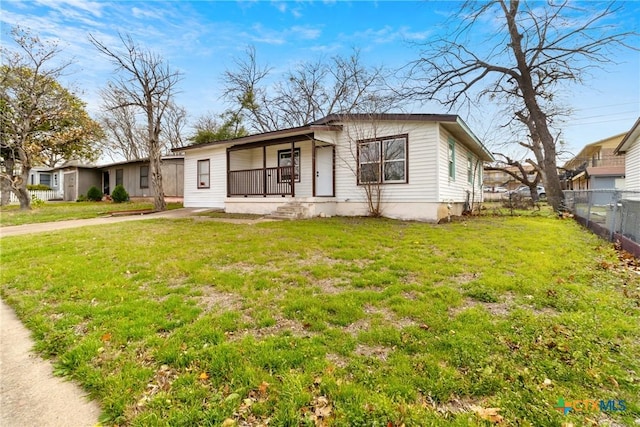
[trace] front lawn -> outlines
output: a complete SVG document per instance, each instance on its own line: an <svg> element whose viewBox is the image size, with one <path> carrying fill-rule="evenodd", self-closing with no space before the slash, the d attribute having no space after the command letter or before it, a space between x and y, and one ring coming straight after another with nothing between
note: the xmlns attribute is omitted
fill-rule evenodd
<svg viewBox="0 0 640 427"><path fill-rule="evenodd" d="M111 212L134 210L149 209L153 209L153 203L145 202L130 202L122 203L100 202L46 202L42 206L34 207L29 211L21 211L18 205L11 205L0 208L0 226L22 225L32 223L38 223L67 220L93 218L106 215ZM168 203L168 209L176 209L182 207L182 203Z"/></svg>
<svg viewBox="0 0 640 427"><path fill-rule="evenodd" d="M57 372L74 379L103 405L103 423L138 426L213 425L460 426L489 424L502 418L503 425L560 426L564 423L632 425L640 414L640 276L619 267L611 247L571 221L539 217L488 217L441 225L357 218L338 218L240 225L189 219L133 222L31 236L2 238L1 294L35 335L37 351L54 359ZM554 408L560 402L605 401L607 411L577 405L566 415Z"/></svg>

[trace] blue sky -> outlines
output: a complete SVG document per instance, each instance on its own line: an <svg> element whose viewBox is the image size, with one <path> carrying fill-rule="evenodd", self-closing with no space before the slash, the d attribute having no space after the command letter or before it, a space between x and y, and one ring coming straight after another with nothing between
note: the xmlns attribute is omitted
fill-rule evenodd
<svg viewBox="0 0 640 427"><path fill-rule="evenodd" d="M418 57L414 43L423 43L438 33L446 16L459 8L458 1L329 1L321 2L295 1L269 1L181 2L139 1L95 2L79 0L49 0L21 1L3 0L0 6L3 44L8 43L7 30L17 24L29 28L43 38L59 40L65 57L73 58L75 63L63 83L76 89L93 115L100 110L99 91L111 76L112 67L88 42L89 32L109 46L118 46L117 32L128 33L140 44L162 55L171 65L184 73L177 102L186 108L192 119L207 112L222 112L226 107L221 99L223 71L233 67L233 60L243 54L248 45L254 45L259 63L273 67L275 72L288 70L297 63L349 52L354 48L360 49L362 58L369 64L396 68ZM560 94L575 110L575 115L563 129L563 138L575 153L585 144L629 130L640 113L640 52L627 52L618 58L619 65L608 65L606 71L598 72L581 88ZM491 124L486 120L487 112L495 108L487 103L474 112L458 111L478 135L492 140ZM631 30L640 32L640 2L628 1L617 22ZM436 103L413 107L412 112L441 113L445 109Z"/></svg>

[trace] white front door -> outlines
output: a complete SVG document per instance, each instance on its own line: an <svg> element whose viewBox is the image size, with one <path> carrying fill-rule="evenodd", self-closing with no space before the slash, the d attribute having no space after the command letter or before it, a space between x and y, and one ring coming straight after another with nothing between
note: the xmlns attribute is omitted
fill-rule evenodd
<svg viewBox="0 0 640 427"><path fill-rule="evenodd" d="M316 196L334 196L333 180L334 176L333 165L333 147L329 146L324 147L316 147L316 169L315 174L316 192Z"/></svg>

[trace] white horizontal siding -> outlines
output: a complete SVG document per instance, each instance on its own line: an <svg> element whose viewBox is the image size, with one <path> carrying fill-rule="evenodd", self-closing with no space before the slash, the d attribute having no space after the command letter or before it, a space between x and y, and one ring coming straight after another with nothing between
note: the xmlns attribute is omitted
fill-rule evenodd
<svg viewBox="0 0 640 427"><path fill-rule="evenodd" d="M338 146L336 150L336 196L339 200L366 201L365 188L357 185L357 141L362 139L381 138L404 134L408 135L407 153L408 161L407 167L408 183L404 184L385 184L381 186L383 194L382 199L384 203L413 202L428 202L437 200L437 123L393 122L376 123L344 123L344 131L338 136Z"/></svg>
<svg viewBox="0 0 640 427"><path fill-rule="evenodd" d="M226 147L222 146L213 146L195 150L188 150L185 155L184 174L184 207L208 207L223 208L227 190L226 185ZM199 189L197 185L197 164L198 160L210 160L210 188L206 189Z"/></svg>
<svg viewBox="0 0 640 427"><path fill-rule="evenodd" d="M638 136L626 153L625 158L625 189L632 191L640 191L640 136Z"/></svg>
<svg viewBox="0 0 640 427"><path fill-rule="evenodd" d="M439 201L444 202L465 202L469 190L476 201L480 201L482 196L481 185L481 177L478 176L478 170L482 169L482 163L476 166L478 162L478 157L469 150L463 144L442 128L440 128L439 159L439 184L438 193ZM449 141L451 138L455 143L455 173L453 179L449 175ZM472 163L472 173L474 168L476 169L473 183L469 183L468 178L468 155L471 155Z"/></svg>

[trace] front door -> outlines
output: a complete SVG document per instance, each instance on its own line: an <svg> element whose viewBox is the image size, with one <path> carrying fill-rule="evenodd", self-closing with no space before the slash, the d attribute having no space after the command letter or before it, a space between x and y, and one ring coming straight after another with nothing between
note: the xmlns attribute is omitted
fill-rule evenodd
<svg viewBox="0 0 640 427"><path fill-rule="evenodd" d="M75 172L70 173L64 173L64 201L75 201L77 197L76 194L76 176Z"/></svg>
<svg viewBox="0 0 640 427"><path fill-rule="evenodd" d="M334 173L333 160L334 154L332 146L326 146L324 147L316 147L316 159L315 184L316 196L327 196L331 197L334 196L334 187L333 183L334 177Z"/></svg>

